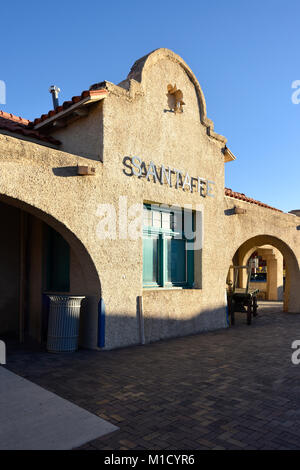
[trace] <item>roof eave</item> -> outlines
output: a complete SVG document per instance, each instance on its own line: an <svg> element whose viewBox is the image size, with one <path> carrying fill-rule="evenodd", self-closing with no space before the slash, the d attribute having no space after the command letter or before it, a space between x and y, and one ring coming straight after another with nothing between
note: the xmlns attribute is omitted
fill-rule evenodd
<svg viewBox="0 0 300 470"><path fill-rule="evenodd" d="M53 139L53 142L52 142L46 138L40 138L24 134L21 133L16 130L14 131L1 128L0 129L0 135L4 135L15 138L19 140L21 140L34 143L40 145L55 149L59 149L61 143L58 139Z"/></svg>
<svg viewBox="0 0 300 470"><path fill-rule="evenodd" d="M37 130L48 127L52 127L55 122L66 119L72 115L76 114L76 111L79 111L79 109L92 104L100 101L104 99L108 94L107 90L99 90L97 93L94 91L89 92L88 96L85 97L76 103L70 106L64 110L57 112L54 111L53 115L48 118L44 119L40 122L34 125L33 129Z"/></svg>
<svg viewBox="0 0 300 470"><path fill-rule="evenodd" d="M235 155L231 152L227 146L225 146L224 153L224 161L225 163L236 160L236 159Z"/></svg>

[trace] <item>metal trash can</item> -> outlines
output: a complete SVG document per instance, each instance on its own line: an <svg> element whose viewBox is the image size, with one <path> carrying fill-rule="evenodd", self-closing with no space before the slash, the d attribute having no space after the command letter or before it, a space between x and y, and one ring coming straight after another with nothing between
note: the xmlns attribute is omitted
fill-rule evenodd
<svg viewBox="0 0 300 470"><path fill-rule="evenodd" d="M75 352L78 348L79 324L81 303L85 296L50 294L47 294L50 300L50 304L47 341L47 350L50 352Z"/></svg>

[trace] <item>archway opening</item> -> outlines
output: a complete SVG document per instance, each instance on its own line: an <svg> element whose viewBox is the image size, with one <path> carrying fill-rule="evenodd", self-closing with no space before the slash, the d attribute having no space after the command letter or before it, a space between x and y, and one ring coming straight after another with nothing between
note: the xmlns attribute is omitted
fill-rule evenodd
<svg viewBox="0 0 300 470"><path fill-rule="evenodd" d="M64 225L57 220L40 210L28 205L21 201L1 195L0 200L0 215L2 222L0 237L0 337L6 339L17 340L21 342L33 342L43 344L47 338L49 303L47 294L52 292L85 296L81 311L79 344L84 347L97 348L98 303L101 296L101 286L97 271L89 254L79 239Z"/></svg>
<svg viewBox="0 0 300 470"><path fill-rule="evenodd" d="M260 247L256 247L246 262L246 265L250 267L251 272L250 279L250 288L259 290L258 299L264 301L283 302L285 286L285 279L286 275L285 264L285 260L281 252L271 245L265 245Z"/></svg>
<svg viewBox="0 0 300 470"><path fill-rule="evenodd" d="M261 301L261 306L270 311L300 312L298 289L300 279L298 262L296 256L288 245L283 241L276 237L268 235L259 235L249 239L242 243L232 256L231 266L250 266L250 288L259 290L258 297ZM240 271L238 275L237 282L239 288L245 288L247 284L248 273L246 269ZM227 285L232 282L232 270L229 268L226 281Z"/></svg>

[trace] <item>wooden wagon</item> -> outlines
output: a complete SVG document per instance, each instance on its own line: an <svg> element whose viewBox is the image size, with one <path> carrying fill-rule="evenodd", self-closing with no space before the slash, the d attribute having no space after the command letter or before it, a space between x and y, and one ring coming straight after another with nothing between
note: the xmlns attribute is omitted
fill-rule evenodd
<svg viewBox="0 0 300 470"><path fill-rule="evenodd" d="M231 281L227 282L228 286L227 294L228 308L228 316L230 317L231 325L235 325L235 312L239 312L246 313L247 317L247 324L250 325L252 320L252 316L257 317L257 294L259 293L259 289L252 289L248 286L250 286L251 269L249 266L231 266L230 269L233 269L233 284ZM241 270L246 270L247 274L247 282L245 288L237 287L239 282L239 274Z"/></svg>

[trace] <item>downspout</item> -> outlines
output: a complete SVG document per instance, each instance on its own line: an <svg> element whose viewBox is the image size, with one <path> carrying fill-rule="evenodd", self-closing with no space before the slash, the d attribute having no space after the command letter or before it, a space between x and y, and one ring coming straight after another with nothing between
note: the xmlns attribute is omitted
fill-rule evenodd
<svg viewBox="0 0 300 470"><path fill-rule="evenodd" d="M142 296L138 296L137 298L138 308L138 313L137 311L138 317L139 335L140 344L144 345L145 343L144 325L143 306L143 298Z"/></svg>
<svg viewBox="0 0 300 470"><path fill-rule="evenodd" d="M101 298L98 304L98 342L97 346L102 349L105 345L105 306L103 298Z"/></svg>
<svg viewBox="0 0 300 470"><path fill-rule="evenodd" d="M230 326L229 313L228 297L227 293L227 289L225 287L225 302L226 308L225 306L226 312L226 323L225 327L229 327Z"/></svg>

